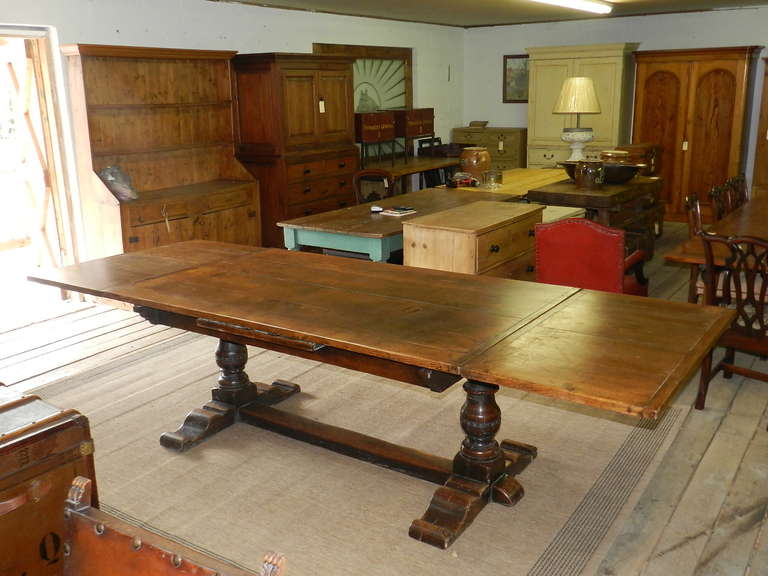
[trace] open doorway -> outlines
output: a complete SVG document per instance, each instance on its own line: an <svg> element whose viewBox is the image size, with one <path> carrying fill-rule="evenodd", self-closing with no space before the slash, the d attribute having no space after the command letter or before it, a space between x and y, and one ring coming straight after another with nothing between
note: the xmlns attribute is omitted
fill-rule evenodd
<svg viewBox="0 0 768 576"><path fill-rule="evenodd" d="M67 225L66 196L60 150L57 103L50 61L50 50L47 37L0 36L0 269L2 273L0 284L0 331L58 314L62 303L62 293L27 282L26 275L36 267L56 267L71 260L73 248L72 227Z"/></svg>

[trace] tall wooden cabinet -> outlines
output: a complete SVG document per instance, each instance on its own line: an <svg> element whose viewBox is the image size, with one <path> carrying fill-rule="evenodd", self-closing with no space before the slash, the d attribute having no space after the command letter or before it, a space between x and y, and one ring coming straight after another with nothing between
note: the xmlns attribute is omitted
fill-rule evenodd
<svg viewBox="0 0 768 576"><path fill-rule="evenodd" d="M663 185L660 197L666 204L667 219L682 220L686 219L685 196L696 192L703 206L709 204L708 192L713 186L723 184L728 177L735 176L744 171L745 127L749 102L750 74L757 47L741 47L692 50L642 51L636 53L635 108L633 142L653 142L661 145L661 173Z"/></svg>
<svg viewBox="0 0 768 576"><path fill-rule="evenodd" d="M756 148L753 179L753 192L757 192L763 194L768 194L768 58L764 58L765 67L762 82L762 98L759 116ZM760 189L758 192L756 188Z"/></svg>
<svg viewBox="0 0 768 576"><path fill-rule="evenodd" d="M88 259L196 238L255 244L260 244L259 197L258 183L234 158L230 63L233 52L165 49L121 46L81 45L62 47L67 60L81 206L86 254ZM120 201L109 191L97 174L108 166L118 166L130 179L137 199Z"/></svg>
<svg viewBox="0 0 768 576"><path fill-rule="evenodd" d="M268 246L283 247L283 234L275 222L355 204L352 177L357 168L357 149L354 144L354 131L352 59L304 54L262 54L239 54L233 60L234 71L233 84L235 99L235 134L237 157L260 182L263 243Z"/></svg>
<svg viewBox="0 0 768 576"><path fill-rule="evenodd" d="M601 114L582 115L580 125L593 128L594 140L585 149L585 157L598 159L600 152L628 142L631 122L632 74L631 57L638 44L614 44L527 48L529 59L528 154L527 167L553 167L558 162L566 160L570 155L569 145L561 140L562 128L575 126L575 116L556 114L552 112L566 77L583 76L592 78L601 108Z"/></svg>

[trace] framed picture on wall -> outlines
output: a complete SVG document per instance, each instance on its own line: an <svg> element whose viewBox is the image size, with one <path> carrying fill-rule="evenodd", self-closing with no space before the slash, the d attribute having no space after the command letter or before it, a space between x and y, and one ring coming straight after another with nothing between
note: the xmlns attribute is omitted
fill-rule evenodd
<svg viewBox="0 0 768 576"><path fill-rule="evenodd" d="M524 55L507 55L503 56L503 97L502 99L504 103L523 103L528 102L528 79L529 75L528 58L528 54Z"/></svg>

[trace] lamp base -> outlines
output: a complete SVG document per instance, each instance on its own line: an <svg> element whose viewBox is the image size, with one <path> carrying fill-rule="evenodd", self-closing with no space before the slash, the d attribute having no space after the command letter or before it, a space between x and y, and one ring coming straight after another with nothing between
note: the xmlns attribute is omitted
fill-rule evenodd
<svg viewBox="0 0 768 576"><path fill-rule="evenodd" d="M570 144L571 154L567 161L579 161L585 159L583 151L587 143L591 142L593 139L593 132L591 128L565 128L562 133L561 140Z"/></svg>

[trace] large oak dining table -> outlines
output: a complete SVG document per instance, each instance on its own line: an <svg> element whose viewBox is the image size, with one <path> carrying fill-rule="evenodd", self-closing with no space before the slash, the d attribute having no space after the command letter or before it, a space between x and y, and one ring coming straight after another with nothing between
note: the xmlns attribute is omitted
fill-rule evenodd
<svg viewBox="0 0 768 576"><path fill-rule="evenodd" d="M768 196L757 196L727 215L719 221L705 228L707 231L724 236L751 236L761 238L768 238ZM665 259L670 262L703 266L705 263L704 248L702 239L698 237L692 237L676 247L665 255ZM713 247L713 253L717 264L723 264L726 253L725 246L716 243Z"/></svg>
<svg viewBox="0 0 768 576"><path fill-rule="evenodd" d="M182 451L240 420L441 484L423 516L411 523L410 536L442 548L449 547L489 501L511 506L524 494L516 477L536 456L536 448L523 442L496 439L502 417L494 395L504 386L638 417L657 418L678 389L689 380L732 319L733 312L724 309L564 287L406 267L308 253L204 241L189 241L36 273L32 281L132 304L149 321L218 338L216 360L221 372L210 403L191 411L179 429L161 436L161 445ZM462 379L466 397L458 420L466 436L452 461L274 408L275 403L301 390L294 384L279 380L270 384L252 382L245 373L248 344L442 391Z"/></svg>

